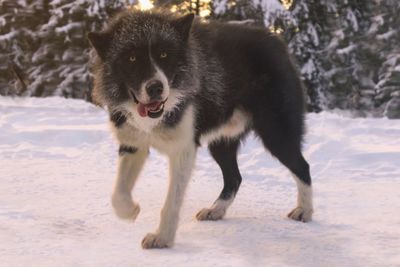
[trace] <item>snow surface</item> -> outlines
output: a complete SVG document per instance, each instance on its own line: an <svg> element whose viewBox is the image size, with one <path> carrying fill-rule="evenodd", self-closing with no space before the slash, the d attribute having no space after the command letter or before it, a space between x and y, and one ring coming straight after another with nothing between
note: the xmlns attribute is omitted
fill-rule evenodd
<svg viewBox="0 0 400 267"><path fill-rule="evenodd" d="M196 212L212 203L221 189L222 181L220 171L205 149L201 149L183 208L175 248L163 250L142 250L139 244L146 233L155 229L158 223L160 210L166 193L167 180L166 159L153 150L134 192L134 197L141 205L141 213L134 224L117 219L110 206L110 196L114 181L117 145L109 133L106 112L82 101L57 98L36 99L0 98L0 266L353 266L400 266L400 120L374 119L352 119L329 113L308 114L308 132L304 152L311 165L315 194L315 213L313 222L307 224L291 221L285 215L295 206L296 192L295 184L286 169L264 151L258 140L250 136L238 156L244 180L236 200L224 220L216 222L199 222L194 219Z"/></svg>

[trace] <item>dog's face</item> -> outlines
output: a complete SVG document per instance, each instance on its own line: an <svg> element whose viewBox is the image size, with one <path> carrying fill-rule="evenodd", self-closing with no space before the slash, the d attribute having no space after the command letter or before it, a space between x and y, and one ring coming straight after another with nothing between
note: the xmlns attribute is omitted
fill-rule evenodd
<svg viewBox="0 0 400 267"><path fill-rule="evenodd" d="M127 12L117 17L103 32L90 33L88 37L92 45L96 50L101 71L101 86L95 87L96 93L101 94L107 105L120 109L124 108L139 119L146 120L161 118L165 110L172 109L179 101L179 92L180 84L187 73L189 63L187 52L189 33L193 19L193 14L178 18L169 16L162 17L151 13L135 12Z"/></svg>

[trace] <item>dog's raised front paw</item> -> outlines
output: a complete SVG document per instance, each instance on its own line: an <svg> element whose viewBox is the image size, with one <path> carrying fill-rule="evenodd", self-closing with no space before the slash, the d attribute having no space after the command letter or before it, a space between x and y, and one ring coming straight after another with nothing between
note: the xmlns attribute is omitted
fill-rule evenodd
<svg viewBox="0 0 400 267"><path fill-rule="evenodd" d="M172 246L172 242L169 242L163 238L158 234L148 233L142 241L142 247L143 249L162 248L167 248Z"/></svg>
<svg viewBox="0 0 400 267"><path fill-rule="evenodd" d="M130 194L127 194L117 193L112 196L112 204L114 208L116 215L120 218L134 221L138 215L140 211L140 207L138 204L134 203Z"/></svg>
<svg viewBox="0 0 400 267"><path fill-rule="evenodd" d="M223 218L226 212L226 210L221 208L204 208L198 212L196 216L197 220L201 221L208 220L219 220Z"/></svg>
<svg viewBox="0 0 400 267"><path fill-rule="evenodd" d="M291 211L287 216L291 219L298 221L304 222L308 222L312 220L312 216L313 210L311 209L305 209L301 207L297 207Z"/></svg>

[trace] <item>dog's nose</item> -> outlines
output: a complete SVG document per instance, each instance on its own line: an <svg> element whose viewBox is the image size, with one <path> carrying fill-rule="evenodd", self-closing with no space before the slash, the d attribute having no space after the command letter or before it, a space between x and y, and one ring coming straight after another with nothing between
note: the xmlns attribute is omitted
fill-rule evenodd
<svg viewBox="0 0 400 267"><path fill-rule="evenodd" d="M159 97L160 97L161 93L162 95L163 89L163 85L161 81L157 80L155 80L148 82L146 85L146 91L148 95L151 99L155 99Z"/></svg>

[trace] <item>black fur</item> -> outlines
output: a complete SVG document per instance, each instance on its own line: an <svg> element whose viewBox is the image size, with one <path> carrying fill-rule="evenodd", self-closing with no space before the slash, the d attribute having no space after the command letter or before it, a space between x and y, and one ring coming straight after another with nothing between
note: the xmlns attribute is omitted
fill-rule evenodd
<svg viewBox="0 0 400 267"><path fill-rule="evenodd" d="M200 110L198 114L198 136L223 123L231 116L234 109L240 107L251 113L253 117L262 118L266 116L272 116L281 122L281 127L285 127L286 133L291 135L300 144L303 131L303 116L304 108L302 84L290 60L284 43L276 36L269 33L264 29L246 26L214 23L207 25L194 25L193 30L196 37L202 41L204 57L208 59L217 58L221 63L219 69L223 75L220 85L219 92L223 101L222 105L215 104L214 99L201 97L194 98ZM208 92L208 78L205 74L202 78L202 89L200 95Z"/></svg>
<svg viewBox="0 0 400 267"><path fill-rule="evenodd" d="M119 112L114 112L110 114L110 119L118 129L120 127L126 122L127 119L125 115L121 112L117 111Z"/></svg>
<svg viewBox="0 0 400 267"><path fill-rule="evenodd" d="M241 174L240 174L237 162L237 153L239 145L240 140L231 140L229 141L223 140L211 143L209 147L211 154L220 167L222 171L224 182L224 186L222 191L218 199L227 200L235 196L238 190L242 180Z"/></svg>
<svg viewBox="0 0 400 267"><path fill-rule="evenodd" d="M123 145L120 145L119 148L119 152L118 150L119 156L122 156L127 153L132 154L136 153L138 149L135 147Z"/></svg>

